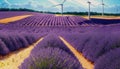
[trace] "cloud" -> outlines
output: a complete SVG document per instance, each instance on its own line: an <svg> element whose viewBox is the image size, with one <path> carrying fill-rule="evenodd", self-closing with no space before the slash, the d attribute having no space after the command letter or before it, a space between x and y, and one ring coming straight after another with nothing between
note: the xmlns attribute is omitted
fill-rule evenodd
<svg viewBox="0 0 120 69"><path fill-rule="evenodd" d="M37 1L33 0L29 0L29 2L28 2L32 7L36 8L41 4Z"/></svg>
<svg viewBox="0 0 120 69"><path fill-rule="evenodd" d="M28 0L27 2L23 3L14 3L11 5L13 9L14 8L26 8L36 10L43 10L43 7L40 3L40 2L33 0Z"/></svg>
<svg viewBox="0 0 120 69"><path fill-rule="evenodd" d="M119 6L115 5L117 6L113 5L115 6L105 7L105 12L112 13L112 12L116 13L120 13L120 6L118 5Z"/></svg>
<svg viewBox="0 0 120 69"><path fill-rule="evenodd" d="M59 3L53 0L47 0L50 2L55 5L59 4Z"/></svg>
<svg viewBox="0 0 120 69"><path fill-rule="evenodd" d="M22 3L21 3L18 1L16 1L16 4L14 1L8 0L1 0L0 3L0 7L4 8L7 7L11 6L13 8L25 8L37 10L43 11L42 10L57 12L61 12L61 6L54 6L59 4L64 0L60 1L62 0L43 0L45 1L41 0L24 0L26 1L21 0ZM88 9L88 3L87 2L88 0L67 0L64 5L64 9L65 13L67 11L87 11ZM91 11L100 12L102 11L101 2L101 0L89 0L93 5L91 5ZM116 7L118 8L119 11L120 9L119 10L120 6L116 6L114 5L116 4L111 4L111 1L110 3L106 1L104 2L107 6L105 8L105 12L117 12L117 11Z"/></svg>
<svg viewBox="0 0 120 69"><path fill-rule="evenodd" d="M88 7L88 3L87 3L89 0L68 0L66 1L71 2L77 5L78 6L84 7L86 10ZM100 5L100 2L96 0L91 0L90 1L92 5L91 7L94 8L96 8L94 7Z"/></svg>
<svg viewBox="0 0 120 69"><path fill-rule="evenodd" d="M57 9L61 10L61 6L54 6L59 4L61 4L53 0L47 0L54 5L51 6L58 8Z"/></svg>
<svg viewBox="0 0 120 69"><path fill-rule="evenodd" d="M64 8L64 11L67 12L81 12L79 11L83 12L82 11L86 12L86 10L82 7L78 7L68 6Z"/></svg>

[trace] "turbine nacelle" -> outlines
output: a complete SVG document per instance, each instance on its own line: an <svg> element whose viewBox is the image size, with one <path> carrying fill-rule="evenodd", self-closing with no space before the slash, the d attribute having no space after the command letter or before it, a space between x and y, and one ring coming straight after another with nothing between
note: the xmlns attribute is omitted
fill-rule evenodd
<svg viewBox="0 0 120 69"><path fill-rule="evenodd" d="M91 4L91 2L89 1L86 3Z"/></svg>

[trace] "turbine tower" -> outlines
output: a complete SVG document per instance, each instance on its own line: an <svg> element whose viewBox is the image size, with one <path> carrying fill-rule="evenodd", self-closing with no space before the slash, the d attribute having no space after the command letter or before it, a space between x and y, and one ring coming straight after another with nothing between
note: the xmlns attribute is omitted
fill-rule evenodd
<svg viewBox="0 0 120 69"><path fill-rule="evenodd" d="M88 13L88 19L90 20L91 19L90 15L91 17L90 9L91 11L91 2L90 1L86 2L88 3L88 8L89 6Z"/></svg>
<svg viewBox="0 0 120 69"><path fill-rule="evenodd" d="M63 13L64 3L67 1L65 0L60 4L54 6L61 6L61 14L63 17Z"/></svg>
<svg viewBox="0 0 120 69"><path fill-rule="evenodd" d="M102 16L104 16L104 8L105 4L104 4L103 0L102 1Z"/></svg>

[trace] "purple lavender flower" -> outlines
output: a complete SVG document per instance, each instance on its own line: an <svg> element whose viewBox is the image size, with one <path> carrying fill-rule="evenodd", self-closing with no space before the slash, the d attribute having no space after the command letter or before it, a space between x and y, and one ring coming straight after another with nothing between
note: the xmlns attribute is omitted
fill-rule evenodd
<svg viewBox="0 0 120 69"><path fill-rule="evenodd" d="M43 48L39 50L36 50L36 53L32 54L26 59L24 61L22 64L19 68L20 69L83 69L79 63L78 60L77 60L73 57L64 51L58 48L52 48L48 47L50 48Z"/></svg>
<svg viewBox="0 0 120 69"><path fill-rule="evenodd" d="M119 48L112 50L109 52L100 57L95 63L95 69L120 69L120 48Z"/></svg>

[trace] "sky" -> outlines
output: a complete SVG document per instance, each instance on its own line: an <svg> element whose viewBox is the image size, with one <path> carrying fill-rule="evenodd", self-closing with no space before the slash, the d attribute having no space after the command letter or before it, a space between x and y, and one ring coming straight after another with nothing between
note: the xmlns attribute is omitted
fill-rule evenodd
<svg viewBox="0 0 120 69"><path fill-rule="evenodd" d="M0 7L2 8L6 7L4 8L25 8L41 11L46 11L57 12L61 12L61 8L60 5L57 4L61 4L64 0L0 0ZM88 3L86 2L90 1L91 3L91 11L94 12L102 12L102 7L101 3L102 5L102 0L66 0L66 2L64 4L64 12L87 12L88 10ZM105 5L104 8L105 6L105 12L110 13L120 13L120 0L103 0L103 1ZM57 5L59 6L54 6Z"/></svg>

